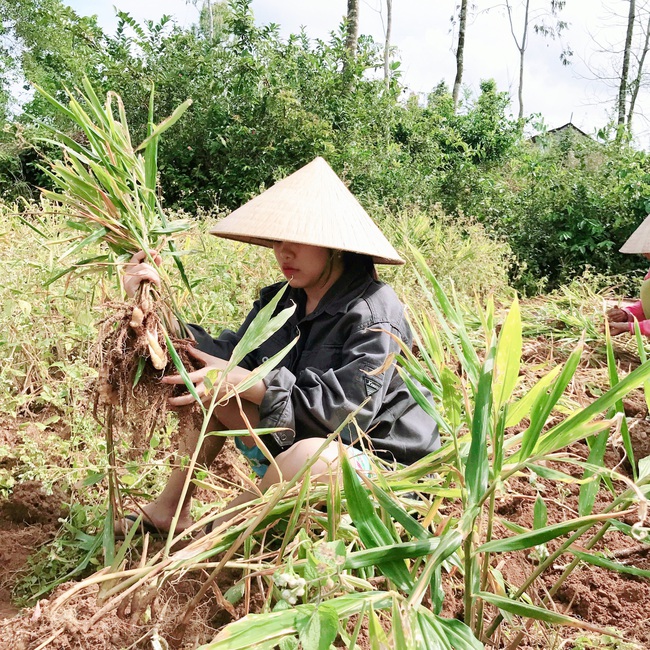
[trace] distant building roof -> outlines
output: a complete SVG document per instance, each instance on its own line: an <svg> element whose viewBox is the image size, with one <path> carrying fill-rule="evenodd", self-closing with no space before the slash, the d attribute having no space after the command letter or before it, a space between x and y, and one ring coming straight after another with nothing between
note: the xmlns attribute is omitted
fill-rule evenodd
<svg viewBox="0 0 650 650"><path fill-rule="evenodd" d="M547 136L552 136L556 137L562 135L570 135L568 134L577 135L586 138L595 142L592 137L570 122L554 129L550 129L545 132L531 137L530 139L534 144L540 138Z"/></svg>

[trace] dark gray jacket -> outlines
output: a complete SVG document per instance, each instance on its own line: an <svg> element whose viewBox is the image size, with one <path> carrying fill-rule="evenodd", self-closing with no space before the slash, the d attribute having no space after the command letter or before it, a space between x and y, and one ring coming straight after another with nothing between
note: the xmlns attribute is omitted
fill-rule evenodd
<svg viewBox="0 0 650 650"><path fill-rule="evenodd" d="M303 290L289 288L280 301L278 311L295 302L297 310L284 326L239 365L251 371L284 347L299 334L299 341L265 380L267 391L260 408L260 427L278 427L287 429L274 435L280 451L297 440L310 437L326 437L366 400L371 398L355 417L358 427L369 435L377 455L409 464L439 447L439 437L435 423L415 402L392 364L379 375L368 374L383 367L390 353L399 354L399 346L386 331L394 334L411 347L412 335L404 316L404 307L389 286L372 278L364 269L347 271L330 289L313 312L305 316L306 297ZM279 283L263 289L251 312L237 332L226 330L214 340L202 328L191 326L201 350L226 360L257 313L274 296L284 283ZM358 437L354 425L349 425L340 433L344 442L351 445Z"/></svg>

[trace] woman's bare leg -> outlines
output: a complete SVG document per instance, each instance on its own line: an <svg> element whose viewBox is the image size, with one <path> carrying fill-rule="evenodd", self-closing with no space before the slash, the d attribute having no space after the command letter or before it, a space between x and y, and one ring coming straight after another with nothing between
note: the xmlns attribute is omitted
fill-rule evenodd
<svg viewBox="0 0 650 650"><path fill-rule="evenodd" d="M260 491L264 492L273 485L283 480L289 481L302 471L307 463L319 450L324 442L322 438L309 438L297 442L286 451L278 455L275 460L282 474L281 478L274 466L270 466L258 486ZM339 465L339 446L337 442L331 442L320 455L318 459L311 467L310 473L311 479L320 482L327 482L332 473L338 471ZM255 492L245 491L233 499L227 506L226 511L230 510L258 498L259 493ZM210 529L230 520L237 513L226 512L214 520Z"/></svg>
<svg viewBox="0 0 650 650"><path fill-rule="evenodd" d="M164 489L155 500L143 506L139 511L147 522L162 532L169 531L187 476L187 470L176 466L172 471ZM227 405L217 408L208 425L208 431L217 431L246 428L243 417L235 400L231 400ZM217 436L206 436L197 458L197 467L209 468L223 446L225 438ZM190 482L184 498L176 530L180 532L194 524L190 514L191 499L196 490L194 483ZM183 455L192 456L199 439L199 430L185 431L180 450ZM245 415L254 429L259 423L259 414L257 406L243 400L242 405ZM121 522L116 522L115 528L117 533L123 533Z"/></svg>

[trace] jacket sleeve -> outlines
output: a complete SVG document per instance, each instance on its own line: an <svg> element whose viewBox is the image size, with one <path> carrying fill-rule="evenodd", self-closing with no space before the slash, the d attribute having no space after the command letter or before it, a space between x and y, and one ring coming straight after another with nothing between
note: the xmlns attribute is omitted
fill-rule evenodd
<svg viewBox="0 0 650 650"><path fill-rule="evenodd" d="M640 331L642 335L650 337L650 320L645 319L638 321ZM634 319L629 324L629 330L632 334L635 331L634 326Z"/></svg>
<svg viewBox="0 0 650 650"><path fill-rule="evenodd" d="M377 374L372 372L383 369L390 354L399 352L399 346L387 332L397 333L390 323L361 324L353 328L341 351L341 361L337 368L321 369L308 367L296 376L286 368L277 369L266 377L267 392L260 407L261 426L293 429L297 438L312 437L325 437L337 429L347 417L363 405L354 417L361 430L367 431L383 403L395 372L393 363ZM353 437L354 427L350 427L344 438ZM388 331L373 331L381 329Z"/></svg>
<svg viewBox="0 0 650 650"><path fill-rule="evenodd" d="M628 322L633 322L635 318L641 322L641 321L645 320L645 316L642 305L640 300L629 306L623 308L628 314Z"/></svg>

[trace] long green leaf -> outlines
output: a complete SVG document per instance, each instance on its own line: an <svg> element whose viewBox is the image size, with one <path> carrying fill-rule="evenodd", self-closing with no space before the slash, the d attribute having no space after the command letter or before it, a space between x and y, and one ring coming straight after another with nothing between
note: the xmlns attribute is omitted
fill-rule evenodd
<svg viewBox="0 0 650 650"><path fill-rule="evenodd" d="M176 108L169 117L165 118L162 122L155 126L149 134L136 149L137 151L146 147L154 139L159 137L163 133L177 122L191 105L193 100L188 99Z"/></svg>
<svg viewBox="0 0 650 650"><path fill-rule="evenodd" d="M186 370L170 338L167 333L164 333L167 349L176 369L181 377L188 391L194 398L204 411L205 411L201 398L197 392L195 387Z"/></svg>
<svg viewBox="0 0 650 650"><path fill-rule="evenodd" d="M517 401L509 405L505 426L510 427L518 424L529 415L532 406L540 400L540 396L546 392L561 370L561 366L558 365L541 378L527 393Z"/></svg>
<svg viewBox="0 0 650 650"><path fill-rule="evenodd" d="M286 636L297 634L296 623L296 617L313 611L313 605L299 605L288 610L263 614L251 614L225 627L211 643L201 646L198 650L245 650L253 647L257 644L270 640L278 640ZM372 592L368 593L356 593L327 600L327 605L335 611L339 620L348 618L353 615L358 614L369 604L378 609L388 609L392 606L393 594L384 592Z"/></svg>
<svg viewBox="0 0 650 650"><path fill-rule="evenodd" d="M562 522L537 530L530 531L522 534L503 539L493 540L482 545L477 550L478 553L496 552L508 552L521 550L542 544L565 535L583 527L588 528L598 523L615 517L617 515L591 515Z"/></svg>
<svg viewBox="0 0 650 650"><path fill-rule="evenodd" d="M465 472L465 482L468 490L469 504L477 504L483 496L487 488L489 469L489 463L487 453L487 446L492 420L492 384L495 348L491 346L480 373L472 422L471 442L469 454L466 461Z"/></svg>
<svg viewBox="0 0 650 650"><path fill-rule="evenodd" d="M275 354L264 362L250 373L245 380L235 386L233 391L226 393L224 399L228 399L235 392L242 393L247 390L258 382L264 379L277 365L295 345L299 339L297 337Z"/></svg>
<svg viewBox="0 0 650 650"><path fill-rule="evenodd" d="M424 539L413 542L394 543L387 545L349 553L346 557L344 568L349 569L354 569L381 564L387 561L393 562L398 560L411 559L428 555L434 552L438 547L440 543L440 538L431 537L428 539Z"/></svg>
<svg viewBox="0 0 650 650"><path fill-rule="evenodd" d="M541 432L558 400L559 400L575 373L582 353L583 346L582 341L572 353L567 360L558 378L552 387L549 395L540 395L531 408L531 423L523 434L521 450L519 454L522 460L529 456L540 438Z"/></svg>
<svg viewBox="0 0 650 650"><path fill-rule="evenodd" d="M516 615L537 620L556 625L568 626L577 628L604 631L597 627L583 621L544 608L488 593L484 592L479 592L477 596L501 610Z"/></svg>
<svg viewBox="0 0 650 650"><path fill-rule="evenodd" d="M368 549L395 544L398 540L394 539L389 530L376 513L373 504L351 465L346 454L341 454L341 466L343 478L344 490L348 511L364 545ZM385 561L376 566L402 590L409 591L413 586L413 582L404 560Z"/></svg>
<svg viewBox="0 0 650 650"><path fill-rule="evenodd" d="M442 631L446 640L457 650L484 650L484 645L475 636L469 627L459 620L453 619L444 619L422 608L418 612L419 616L427 619L431 623L435 620L438 630Z"/></svg>
<svg viewBox="0 0 650 650"><path fill-rule="evenodd" d="M397 371L400 376L403 380L410 394L418 405L433 419L441 430L452 434L452 432L445 420L436 409L434 404L424 394L419 385L414 382L409 373L402 368L398 366Z"/></svg>
<svg viewBox="0 0 650 650"><path fill-rule="evenodd" d="M638 321L635 318L634 325L635 335L639 357L642 363L647 362L647 354L646 352L644 338L641 333ZM646 381L644 384L644 398L648 409L650 412L650 381Z"/></svg>
<svg viewBox="0 0 650 650"><path fill-rule="evenodd" d="M98 241L107 234L108 230L107 228L99 228L80 241L76 243L60 255L59 260L65 259L65 258L78 252L84 248Z"/></svg>
<svg viewBox="0 0 650 650"><path fill-rule="evenodd" d="M73 265L51 275L43 284L44 287L47 287L66 274L84 267L85 266L92 266L96 264L107 262L109 258L106 254L78 261Z"/></svg>
<svg viewBox="0 0 650 650"><path fill-rule="evenodd" d="M637 468L634 456L634 451L629 431L625 417L625 411L622 399L617 401L614 407L615 412L620 413L622 417L620 427L620 431L626 453L631 464L633 476L633 480L637 480ZM606 349L607 363L610 387L614 387L618 383L619 379L611 336L608 322L606 322L605 330L606 336ZM601 444L598 457L596 456L592 447L590 455L590 461L602 464L604 458L605 450ZM596 490L600 485L599 478L592 490Z"/></svg>
<svg viewBox="0 0 650 650"><path fill-rule="evenodd" d="M233 351L226 372L236 366L251 352L256 349L282 327L295 311L295 305L284 309L277 315L273 315L288 285L286 283L267 304L257 314L236 346Z"/></svg>
<svg viewBox="0 0 650 650"><path fill-rule="evenodd" d="M584 483L580 486L578 512L581 517L591 513L600 488L600 475L596 475L591 469L586 469L583 475ZM602 430L595 438L591 448L587 462L602 467L604 466L604 457L609 437L609 430Z"/></svg>
<svg viewBox="0 0 650 650"><path fill-rule="evenodd" d="M610 560L602 555L582 552L571 548L568 551L581 560L592 565L607 569L608 570L650 579L650 570L642 569Z"/></svg>
<svg viewBox="0 0 650 650"><path fill-rule="evenodd" d="M158 144L159 138L154 135L154 86L153 83L150 94L147 133L147 138L151 138L145 148L144 156L145 166L145 187L148 191L147 195L145 199L151 211L154 211L156 206L156 198L155 194L157 182L157 176Z"/></svg>
<svg viewBox="0 0 650 650"><path fill-rule="evenodd" d="M461 423L461 416L463 409L463 394L460 388L460 378L445 365L440 372L442 389L442 402L447 419L449 422L449 430L452 435L456 435Z"/></svg>
<svg viewBox="0 0 650 650"><path fill-rule="evenodd" d="M494 405L497 412L510 398L518 379L521 361L522 347L522 335L521 318L518 300L515 297L500 333L496 353L493 384Z"/></svg>
<svg viewBox="0 0 650 650"><path fill-rule="evenodd" d="M399 504L395 502L388 492L381 487L376 481L368 481L369 487L381 507L389 516L403 527L406 532L417 539L427 539L430 533ZM377 480L381 480L382 476L380 475Z"/></svg>
<svg viewBox="0 0 650 650"><path fill-rule="evenodd" d="M435 619L433 620L425 616L418 612L418 620L419 636L422 640L422 646L428 649L437 650L453 650L451 644Z"/></svg>
<svg viewBox="0 0 650 650"><path fill-rule="evenodd" d="M530 455L541 456L548 455L574 442L582 437L585 430L585 425L597 416L610 408L621 398L650 378L650 360L637 368L624 378L613 388L590 404L551 429L539 440ZM507 460L514 463L523 461L522 455L520 451ZM594 427L592 433L598 428Z"/></svg>

